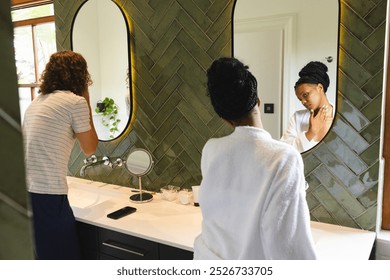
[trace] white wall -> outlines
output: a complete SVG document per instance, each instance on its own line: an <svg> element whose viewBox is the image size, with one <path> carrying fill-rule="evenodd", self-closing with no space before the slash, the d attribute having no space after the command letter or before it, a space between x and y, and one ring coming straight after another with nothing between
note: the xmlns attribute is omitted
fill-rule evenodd
<svg viewBox="0 0 390 280"><path fill-rule="evenodd" d="M285 101L290 105L287 109L284 104L283 112L289 116L295 111L303 108L295 96L294 85L299 76L298 75L300 69L309 62L314 60L323 62L328 66L331 83L327 93L330 102L336 105L336 88L337 66L338 36L339 19L338 0L271 0L237 0L234 15L234 21L244 21L250 19L257 19L275 17L282 17L286 15L294 15L295 20L293 28L292 49L291 57L286 58L290 61L288 88L292 89L290 93L293 97ZM324 58L332 55L334 59L332 63L328 63ZM264 54L253 53L253 56L266 55ZM250 61L246 61L246 63L250 65ZM261 87L260 89L260 98L261 96Z"/></svg>
<svg viewBox="0 0 390 280"><path fill-rule="evenodd" d="M97 16L98 10L96 1L87 1L80 10L76 18L72 32L73 42L73 50L82 54L87 62L89 72L93 81L93 85L89 88L90 94L91 104L96 104L96 101L101 99L100 92L101 85L100 68L100 59L96 59L100 56L100 48L98 43L99 37L99 32L97 28L93 28L99 25ZM91 45L96 46L91 48Z"/></svg>

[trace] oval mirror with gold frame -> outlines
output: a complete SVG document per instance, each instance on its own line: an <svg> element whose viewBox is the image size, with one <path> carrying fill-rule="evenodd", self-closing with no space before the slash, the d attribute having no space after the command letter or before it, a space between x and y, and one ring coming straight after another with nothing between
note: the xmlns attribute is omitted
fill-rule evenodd
<svg viewBox="0 0 390 280"><path fill-rule="evenodd" d="M83 3L77 12L72 25L71 40L71 46L73 51L81 53L87 61L90 74L94 84L89 87L93 121L100 141L109 141L118 138L126 129L130 122L132 111L132 105L130 46L129 37L130 31L125 12L114 1L108 0L88 0Z"/></svg>

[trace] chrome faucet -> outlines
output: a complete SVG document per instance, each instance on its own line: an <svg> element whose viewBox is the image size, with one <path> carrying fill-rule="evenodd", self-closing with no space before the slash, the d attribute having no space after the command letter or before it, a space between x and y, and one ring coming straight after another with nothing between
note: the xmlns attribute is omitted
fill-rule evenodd
<svg viewBox="0 0 390 280"><path fill-rule="evenodd" d="M103 164L108 166L112 168L121 167L123 165L123 161L122 158L119 157L114 160L111 160L109 157L105 156L101 159L104 161Z"/></svg>
<svg viewBox="0 0 390 280"><path fill-rule="evenodd" d="M116 158L113 162L108 156L103 156L101 160L98 160L96 156L94 155L91 156L91 157L84 159L84 164L81 169L80 172L80 176L85 177L86 173L86 169L90 166L94 166L102 164L111 168L120 167L123 165L123 161L120 157Z"/></svg>
<svg viewBox="0 0 390 280"><path fill-rule="evenodd" d="M123 165L123 161L122 159L118 157L112 164L112 168L114 168L118 166L121 167Z"/></svg>
<svg viewBox="0 0 390 280"><path fill-rule="evenodd" d="M97 160L97 156L93 155L91 157L84 159L84 164L80 170L80 176L83 177L86 175L86 169L91 166L94 166L102 164L110 167L113 168L113 165L110 160L109 157L105 156L100 160Z"/></svg>

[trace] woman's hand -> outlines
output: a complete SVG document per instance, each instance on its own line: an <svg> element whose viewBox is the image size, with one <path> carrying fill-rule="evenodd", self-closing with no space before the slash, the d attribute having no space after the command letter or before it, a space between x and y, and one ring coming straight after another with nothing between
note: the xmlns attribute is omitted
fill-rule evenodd
<svg viewBox="0 0 390 280"><path fill-rule="evenodd" d="M332 109L328 109L328 105L323 105L318 111L316 115L313 109L310 112L309 129L306 133L306 138L310 141L313 139L317 140L315 141L320 141L326 134L329 129L332 122L333 117L332 116Z"/></svg>

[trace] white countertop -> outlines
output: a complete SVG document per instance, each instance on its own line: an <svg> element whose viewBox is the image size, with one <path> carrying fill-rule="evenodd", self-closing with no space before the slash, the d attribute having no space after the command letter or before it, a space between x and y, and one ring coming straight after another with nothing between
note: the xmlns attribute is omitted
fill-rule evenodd
<svg viewBox="0 0 390 280"><path fill-rule="evenodd" d="M202 218L200 208L190 205L182 205L176 201L167 201L162 199L159 193L155 194L152 201L145 203L135 203L129 200L129 196L136 193L131 188L86 180L74 177L68 177L69 191L69 200L75 216L77 220L83 222L138 237L168 245L187 250L193 251L193 241L200 232ZM347 260L368 259L376 236L374 232L316 222L311 222L314 241L316 246L319 259L343 259ZM107 214L128 205L137 208L137 212L117 220L106 218Z"/></svg>

